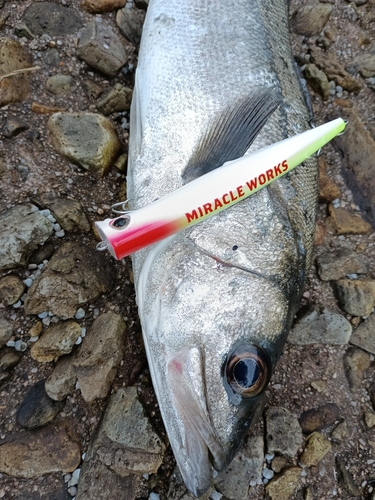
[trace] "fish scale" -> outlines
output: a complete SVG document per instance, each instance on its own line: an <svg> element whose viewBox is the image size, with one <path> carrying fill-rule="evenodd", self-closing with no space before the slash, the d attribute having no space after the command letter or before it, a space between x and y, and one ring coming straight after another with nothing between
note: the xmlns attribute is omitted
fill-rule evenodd
<svg viewBox="0 0 375 500"><path fill-rule="evenodd" d="M138 307L152 380L171 445L186 485L197 496L206 491L212 481L212 466L221 471L233 457L261 400L261 395L239 404L231 400L223 381L224 362L237 346L248 343L259 346L265 351L273 369L280 354L301 296L305 274L310 262L313 245L317 196L317 164L311 158L292 172L254 195L177 235L137 252L132 256ZM134 210L183 186L184 172L212 122L241 100L261 89L273 88L280 102L251 146L251 152L308 129L308 114L294 69L289 40L286 6L281 0L193 0L186 2L175 0L151 0L144 25L131 113L128 178L128 196Z"/></svg>

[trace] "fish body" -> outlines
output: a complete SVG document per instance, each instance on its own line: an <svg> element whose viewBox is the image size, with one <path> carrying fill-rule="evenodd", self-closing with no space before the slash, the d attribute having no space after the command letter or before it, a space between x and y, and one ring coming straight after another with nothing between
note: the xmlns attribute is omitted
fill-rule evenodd
<svg viewBox="0 0 375 500"><path fill-rule="evenodd" d="M187 487L198 497L210 487L213 467L220 471L230 462L255 413L284 344L299 303L312 255L317 197L317 161L311 158L298 168L247 199L178 234L137 252L132 256L138 307L151 376L164 422L175 457ZM272 91L279 105L269 116L249 150L254 151L309 129L309 116L294 68L289 41L287 8L283 0L151 0L144 25L131 112L131 130L129 148L128 193L132 209L137 209L176 190L199 174L197 150L217 133L207 133L220 117L258 91Z"/></svg>

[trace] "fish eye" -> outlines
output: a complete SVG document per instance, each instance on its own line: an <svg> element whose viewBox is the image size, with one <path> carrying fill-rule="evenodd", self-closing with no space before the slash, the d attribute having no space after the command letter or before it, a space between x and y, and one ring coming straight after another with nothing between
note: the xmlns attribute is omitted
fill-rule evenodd
<svg viewBox="0 0 375 500"><path fill-rule="evenodd" d="M123 217L119 217L113 220L111 224L114 228L118 229L122 229L126 227L129 223L130 222L130 218L127 216L121 216Z"/></svg>
<svg viewBox="0 0 375 500"><path fill-rule="evenodd" d="M229 387L234 393L242 398L251 398L256 396L264 390L268 383L271 373L271 364L268 356L264 350L258 346L247 344L243 344L228 355L224 370L224 375L227 383L223 383L228 391ZM231 400L231 394L228 394Z"/></svg>

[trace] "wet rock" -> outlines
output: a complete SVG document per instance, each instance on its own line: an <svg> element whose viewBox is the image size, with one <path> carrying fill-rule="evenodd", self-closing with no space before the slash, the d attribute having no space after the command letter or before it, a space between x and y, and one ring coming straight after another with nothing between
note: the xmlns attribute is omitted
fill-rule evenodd
<svg viewBox="0 0 375 500"><path fill-rule="evenodd" d="M65 356L59 359L51 375L47 379L45 383L45 389L50 398L56 401L61 401L68 395L72 393L75 387L77 378L76 369L73 363L74 363L75 356Z"/></svg>
<svg viewBox="0 0 375 500"><path fill-rule="evenodd" d="M339 250L324 253L318 256L316 260L318 268L318 273L321 280L326 281L337 280L344 277L349 274L365 274L368 270L367 261L363 256L344 248L337 249Z"/></svg>
<svg viewBox="0 0 375 500"><path fill-rule="evenodd" d="M319 171L319 199L322 201L332 201L338 198L340 198L341 194L340 190L337 186L332 180L330 176L328 175L326 165L324 158L320 156L318 159Z"/></svg>
<svg viewBox="0 0 375 500"><path fill-rule="evenodd" d="M144 13L137 9L131 9L123 8L117 12L116 18L116 22L122 35L126 38L137 47L139 46L141 38L143 26L144 18Z"/></svg>
<svg viewBox="0 0 375 500"><path fill-rule="evenodd" d="M332 5L317 3L308 3L298 8L294 14L292 20L292 24L296 33L303 35L307 37L319 35L331 15L333 9Z"/></svg>
<svg viewBox="0 0 375 500"><path fill-rule="evenodd" d="M91 443L85 459L88 463L92 460L98 460L122 477L126 476L130 473L156 473L162 462L165 446L153 429L137 396L137 389L133 387L119 389L111 398L96 437Z"/></svg>
<svg viewBox="0 0 375 500"><path fill-rule="evenodd" d="M289 500L299 485L300 477L302 469L298 467L291 467L283 472L281 475L274 478L268 483L266 487L266 491L269 496L273 500Z"/></svg>
<svg viewBox="0 0 375 500"><path fill-rule="evenodd" d="M307 81L313 90L321 96L323 100L327 100L330 95L330 88L328 79L325 73L318 68L315 64L307 64L304 71L304 75Z"/></svg>
<svg viewBox="0 0 375 500"><path fill-rule="evenodd" d="M46 194L40 197L42 205L50 209L60 226L67 232L82 232L86 233L91 230L91 226L81 204L76 201L63 198L58 198L52 195Z"/></svg>
<svg viewBox="0 0 375 500"><path fill-rule="evenodd" d="M108 12L119 9L125 6L127 0L82 0L80 6L81 9L93 14L97 13L101 13Z"/></svg>
<svg viewBox="0 0 375 500"><path fill-rule="evenodd" d="M309 434L314 431L323 429L328 427L335 423L340 417L340 410L334 403L328 403L316 408L312 408L302 413L299 419L299 423L302 429L305 434Z"/></svg>
<svg viewBox="0 0 375 500"><path fill-rule="evenodd" d="M348 313L354 316L368 316L375 305L375 280L365 279L367 280L357 280L341 279L333 284L334 291L340 307Z"/></svg>
<svg viewBox="0 0 375 500"><path fill-rule="evenodd" d="M362 324L355 329L350 339L350 343L355 345L368 352L375 354L375 334L374 336L375 328L375 312L369 318L365 320Z"/></svg>
<svg viewBox="0 0 375 500"><path fill-rule="evenodd" d="M76 51L77 56L86 62L90 66L107 75L113 77L127 61L128 57L122 40L112 28L101 23L96 22L92 22L85 27L81 34Z"/></svg>
<svg viewBox="0 0 375 500"><path fill-rule="evenodd" d="M48 128L52 135L52 142L57 151L79 165L88 170L92 170L103 175L111 166L120 154L121 145L112 124L105 118L101 115L93 113L57 113L51 116L48 122Z"/></svg>
<svg viewBox="0 0 375 500"><path fill-rule="evenodd" d="M348 380L349 385L352 390L356 390L360 388L364 377L364 372L369 368L371 361L370 355L360 349L349 347L344 356L344 364L345 374Z"/></svg>
<svg viewBox="0 0 375 500"><path fill-rule="evenodd" d="M354 73L358 72L365 78L369 78L375 76L375 52L369 52L367 53L362 53L356 56L353 60L352 64L347 69L350 73L354 72Z"/></svg>
<svg viewBox="0 0 375 500"><path fill-rule="evenodd" d="M97 103L97 107L99 111L103 114L107 116L115 112L128 111L130 108L133 90L118 83L117 82Z"/></svg>
<svg viewBox="0 0 375 500"><path fill-rule="evenodd" d="M321 434L317 432L313 432L307 439L305 448L300 458L301 465L310 466L316 466L327 454L331 450L332 446L329 440Z"/></svg>
<svg viewBox="0 0 375 500"><path fill-rule="evenodd" d="M346 421L344 420L343 422L339 423L333 431L332 433L332 437L337 440L342 441L346 439L350 436L350 432L347 425Z"/></svg>
<svg viewBox="0 0 375 500"><path fill-rule="evenodd" d="M46 89L51 93L55 95L59 95L63 93L67 92L71 90L74 84L74 79L69 75L56 74L52 76L47 79L46 84Z"/></svg>
<svg viewBox="0 0 375 500"><path fill-rule="evenodd" d="M82 86L83 90L88 99L95 100L93 99L98 99L103 93L104 92L104 88L92 80L88 79L84 80L83 79Z"/></svg>
<svg viewBox="0 0 375 500"><path fill-rule="evenodd" d="M36 113L45 115L52 114L65 111L65 108L58 107L45 105L41 103L33 102L31 106L31 111Z"/></svg>
<svg viewBox="0 0 375 500"><path fill-rule="evenodd" d="M371 428L375 426L375 414L370 412L366 412L364 415L364 419L365 423L368 428Z"/></svg>
<svg viewBox="0 0 375 500"><path fill-rule="evenodd" d="M20 119L16 117L9 117L5 122L2 128L1 132L3 136L7 138L11 138L16 136L23 131L29 128L29 127L30 126Z"/></svg>
<svg viewBox="0 0 375 500"><path fill-rule="evenodd" d="M31 352L31 357L37 361L44 363L56 360L61 356L71 352L81 332L81 328L79 324L74 321L70 320L64 322L60 322L47 329L37 342L32 345Z"/></svg>
<svg viewBox="0 0 375 500"><path fill-rule="evenodd" d="M16 275L10 274L0 279L0 301L4 306L8 306L14 304L20 299L23 294L26 287L22 280Z"/></svg>
<svg viewBox="0 0 375 500"><path fill-rule="evenodd" d="M227 468L216 477L214 481L215 486L218 491L223 494L226 498L236 500L246 500L248 495L249 484L254 485L262 480L262 472L264 457L264 451L263 438L262 436L248 438L246 442L241 448Z"/></svg>
<svg viewBox="0 0 375 500"><path fill-rule="evenodd" d="M18 205L0 214L0 270L9 269L22 265L25 265L31 252L37 248L39 244L43 244L53 232L53 228L52 223L38 212L32 212L28 206Z"/></svg>
<svg viewBox="0 0 375 500"><path fill-rule="evenodd" d="M1 315L0 316L0 348L4 346L11 337L13 332L11 324Z"/></svg>
<svg viewBox="0 0 375 500"><path fill-rule="evenodd" d="M331 53L322 51L316 47L310 47L310 53L311 57L309 61L313 63L326 74L329 80L333 80L346 91L357 93L362 89L362 84L350 75L338 62Z"/></svg>
<svg viewBox="0 0 375 500"><path fill-rule="evenodd" d="M55 401L48 397L44 385L45 381L41 380L34 385L25 396L16 414L16 422L22 427L30 429L42 426L54 419L57 414L61 411L65 403L59 401Z"/></svg>
<svg viewBox="0 0 375 500"><path fill-rule="evenodd" d="M21 69L30 68L32 65L32 58L28 51L21 45L17 42L13 40L5 38L0 41L0 107L1 107L9 103L23 101L27 96L29 89L30 72L22 72L12 76L6 77L4 76Z"/></svg>
<svg viewBox="0 0 375 500"><path fill-rule="evenodd" d="M49 260L52 256L55 250L54 245L52 242L48 242L33 252L29 260L30 263L40 264L44 262L44 260Z"/></svg>
<svg viewBox="0 0 375 500"><path fill-rule="evenodd" d="M336 465L338 476L338 481L346 491L351 497L355 497L361 495L361 491L355 484L352 477L351 473L347 470L344 461L338 454L336 457Z"/></svg>
<svg viewBox="0 0 375 500"><path fill-rule="evenodd" d="M367 234L371 229L371 225L365 221L358 215L354 216L349 213L346 209L342 208L335 208L333 205L329 204L328 209L330 215L329 220L333 228L338 235L343 234Z"/></svg>
<svg viewBox="0 0 375 500"><path fill-rule="evenodd" d="M303 440L302 431L297 419L293 414L284 408L280 407L269 407L266 413L266 425L267 435L266 433L267 449L267 453L280 453L287 456L294 457L302 443Z"/></svg>
<svg viewBox="0 0 375 500"><path fill-rule="evenodd" d="M24 12L23 20L26 25L34 35L40 35L47 34L51 36L61 36L75 34L82 27L82 23L78 16L74 15L73 11L54 2L41 1L39 2L33 2Z"/></svg>
<svg viewBox="0 0 375 500"><path fill-rule="evenodd" d="M58 249L44 269L41 275L34 282L28 292L24 305L26 314L37 314L48 311L62 318L70 318L74 316L78 307L96 298L102 293L109 291L113 285L114 271L110 262L93 249L84 245L70 242L64 244Z"/></svg>
<svg viewBox="0 0 375 500"><path fill-rule="evenodd" d="M93 460L83 462L80 476L80 480L78 486L78 491L74 500L86 500L90 499L101 500L108 500L108 488L110 484L111 498L117 498L123 500L132 500L137 498L137 492L138 486L141 480L141 475L130 474L126 476L119 476L103 463L98 460Z"/></svg>
<svg viewBox="0 0 375 500"><path fill-rule="evenodd" d="M335 138L334 144L343 160L343 167L342 171L349 188L353 191L355 203L359 205L362 209L373 216L372 221L375 222L375 164L373 160L375 156L375 142L368 130L367 130L354 109L345 108L340 111L340 116L349 121L345 134L346 135Z"/></svg>
<svg viewBox="0 0 375 500"><path fill-rule="evenodd" d="M15 434L7 437L0 446L0 471L15 477L30 478L37 477L54 472L66 473L74 471L81 462L81 452L79 443L75 439L69 423L65 421L58 424L30 432Z"/></svg>
<svg viewBox="0 0 375 500"><path fill-rule="evenodd" d="M76 368L78 382L82 395L86 402L91 402L98 398L103 398L107 396L124 353L126 338L126 326L120 315L113 313L106 313L97 318L85 338L85 343L90 342L90 349L83 347L78 354L74 363Z"/></svg>
<svg viewBox="0 0 375 500"><path fill-rule="evenodd" d="M288 337L289 342L296 345L306 345L318 343L325 344L333 344L340 345L348 343L352 332L352 326L344 317L327 309L316 306L311 311L310 307L306 312L294 325Z"/></svg>

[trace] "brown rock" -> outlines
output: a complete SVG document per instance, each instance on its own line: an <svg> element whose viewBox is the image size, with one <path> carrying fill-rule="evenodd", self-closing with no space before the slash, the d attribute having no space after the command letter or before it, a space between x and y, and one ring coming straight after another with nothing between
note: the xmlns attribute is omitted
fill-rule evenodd
<svg viewBox="0 0 375 500"><path fill-rule="evenodd" d="M322 220L318 220L316 224L316 226L314 242L315 245L321 245L323 242L327 232L327 229L323 221Z"/></svg>
<svg viewBox="0 0 375 500"><path fill-rule="evenodd" d="M51 114L59 112L64 112L65 108L54 107L35 102L33 102L31 106L31 110L36 113L39 114Z"/></svg>
<svg viewBox="0 0 375 500"><path fill-rule="evenodd" d="M266 487L266 491L269 496L272 500L289 500L298 486L302 469L298 467L293 467L284 471L280 476L276 477L269 482Z"/></svg>
<svg viewBox="0 0 375 500"><path fill-rule="evenodd" d="M31 357L37 361L44 363L56 360L63 355L68 354L72 351L73 347L81 332L81 328L79 324L74 321L70 320L64 322L60 322L47 329L37 342L32 345L31 352Z"/></svg>
<svg viewBox="0 0 375 500"><path fill-rule="evenodd" d="M328 100L330 93L330 88L328 79L325 73L318 68L315 64L307 64L304 71L304 75L307 81L313 90L321 96L323 100Z"/></svg>
<svg viewBox="0 0 375 500"><path fill-rule="evenodd" d="M352 474L348 471L342 458L338 454L336 457L336 466L338 474L338 480L346 491L349 494L350 498L359 496L361 495L361 491L354 482Z"/></svg>
<svg viewBox="0 0 375 500"><path fill-rule="evenodd" d="M375 280L365 279L367 280L357 280L341 279L333 284L334 291L341 309L354 316L366 316L370 315L372 310L375 305Z"/></svg>
<svg viewBox="0 0 375 500"><path fill-rule="evenodd" d="M305 434L309 434L314 431L323 429L328 427L338 420L340 415L340 410L335 404L331 403L326 404L316 408L312 408L302 413L299 419L299 423L302 429Z"/></svg>
<svg viewBox="0 0 375 500"><path fill-rule="evenodd" d="M82 0L80 7L83 11L84 10L93 14L97 13L101 13L108 12L124 7L126 3L126 0Z"/></svg>
<svg viewBox="0 0 375 500"><path fill-rule="evenodd" d="M73 436L69 422L61 422L56 426L52 426L31 432L27 432L13 435L6 438L5 442L0 446L0 471L15 477L31 478L54 472L67 473L74 471L79 465L81 461L81 454L80 445Z"/></svg>
<svg viewBox="0 0 375 500"><path fill-rule="evenodd" d="M282 456L276 456L272 461L271 466L272 470L276 473L279 473L284 469L290 465L288 459Z"/></svg>
<svg viewBox="0 0 375 500"><path fill-rule="evenodd" d="M97 99L103 94L104 90L105 89L92 80L88 79L82 81L82 87L86 96L90 99Z"/></svg>
<svg viewBox="0 0 375 500"><path fill-rule="evenodd" d="M332 5L312 2L299 7L292 17L292 24L296 33L309 37L312 36L319 35L331 15L333 9Z"/></svg>
<svg viewBox="0 0 375 500"><path fill-rule="evenodd" d="M20 299L23 294L26 287L22 280L16 275L11 274L4 277L0 279L0 302L2 302L4 306L8 306L16 303Z"/></svg>
<svg viewBox="0 0 375 500"><path fill-rule="evenodd" d="M356 328L352 334L350 341L353 344L370 353L375 354L375 334L374 336L375 328L375 313L372 313L361 325Z"/></svg>
<svg viewBox="0 0 375 500"><path fill-rule="evenodd" d="M375 414L371 412L366 412L364 415L364 420L368 428L371 428L375 426Z"/></svg>
<svg viewBox="0 0 375 500"><path fill-rule="evenodd" d="M8 341L11 337L13 333L12 325L0 314L0 348L4 346Z"/></svg>
<svg viewBox="0 0 375 500"><path fill-rule="evenodd" d="M97 103L97 107L100 112L106 116L107 116L115 112L128 111L130 108L132 97L133 90L118 83L106 92Z"/></svg>
<svg viewBox="0 0 375 500"><path fill-rule="evenodd" d="M345 374L349 383L349 387L353 390L358 390L362 383L364 376L364 372L369 368L371 361L369 354L359 349L350 346L347 350L344 356L344 364Z"/></svg>
<svg viewBox="0 0 375 500"><path fill-rule="evenodd" d="M63 198L58 198L53 195L46 194L41 197L42 205L50 209L60 226L67 232L81 232L88 233L91 229L91 225L80 203L76 201Z"/></svg>
<svg viewBox="0 0 375 500"><path fill-rule="evenodd" d="M45 383L45 388L48 395L52 400L60 401L64 399L67 395L72 393L75 387L77 377L74 363L75 356L65 356L59 359L51 375L47 379Z"/></svg>
<svg viewBox="0 0 375 500"><path fill-rule="evenodd" d="M317 262L319 278L323 281L337 280L351 274L364 274L368 272L367 260L361 255L346 248L338 248L337 250L323 253L317 256L316 262Z"/></svg>
<svg viewBox="0 0 375 500"><path fill-rule="evenodd" d="M341 441L348 438L350 436L350 432L347 425L346 421L344 420L343 422L339 423L333 431L332 433L332 437L336 440Z"/></svg>
<svg viewBox="0 0 375 500"><path fill-rule="evenodd" d="M362 53L358 55L354 58L352 63L350 66L350 70L357 71L365 78L369 78L375 76L375 53L371 52L366 53Z"/></svg>
<svg viewBox="0 0 375 500"><path fill-rule="evenodd" d="M320 157L318 158L319 174L319 199L323 201L332 201L338 198L340 198L341 194L340 190L332 180L330 176L328 175L324 158Z"/></svg>
<svg viewBox="0 0 375 500"><path fill-rule="evenodd" d="M18 364L21 359L23 355L22 353L17 351L13 348L4 347L0 352L0 372L13 368Z"/></svg>
<svg viewBox="0 0 375 500"><path fill-rule="evenodd" d="M326 455L330 451L332 447L330 441L321 434L317 432L313 432L308 438L306 442L306 446L300 458L301 465L310 466L316 466Z"/></svg>
<svg viewBox="0 0 375 500"><path fill-rule="evenodd" d="M0 41L0 107L12 102L23 101L27 96L29 89L30 72L18 72L18 70L32 67L32 58L28 51L21 45L17 42L7 38ZM5 76L17 71L17 74L7 77Z"/></svg>
<svg viewBox="0 0 375 500"><path fill-rule="evenodd" d="M38 320L30 329L29 332L29 336L32 337L39 337L39 336L43 331L43 325L42 321Z"/></svg>
<svg viewBox="0 0 375 500"><path fill-rule="evenodd" d="M19 118L17 117L8 117L3 126L1 131L3 136L7 138L12 138L16 136L23 131L29 128L29 125Z"/></svg>
<svg viewBox="0 0 375 500"><path fill-rule="evenodd" d="M78 307L96 298L101 294L111 289L114 275L113 268L107 259L93 249L84 245L70 242L62 245L55 253L44 269L40 277L35 280L28 292L24 305L26 314L38 314L45 311L49 311L58 316L64 318L73 317Z"/></svg>
<svg viewBox="0 0 375 500"><path fill-rule="evenodd" d="M330 52L322 52L318 47L313 47L310 49L311 57L311 61L326 74L329 80L333 80L344 89L350 92L358 93L362 88L362 84L351 76L334 58Z"/></svg>
<svg viewBox="0 0 375 500"><path fill-rule="evenodd" d="M330 217L330 221L334 229L338 235L343 234L367 234L371 229L371 225L365 221L358 215L353 216L346 209L342 208L336 208L331 204L329 204L328 209Z"/></svg>

